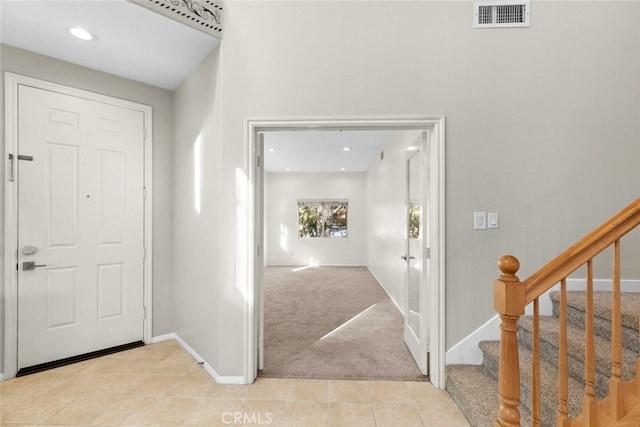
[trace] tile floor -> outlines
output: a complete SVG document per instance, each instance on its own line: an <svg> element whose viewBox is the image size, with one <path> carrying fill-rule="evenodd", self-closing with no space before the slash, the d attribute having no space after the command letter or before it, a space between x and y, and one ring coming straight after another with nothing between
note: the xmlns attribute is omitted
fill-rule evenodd
<svg viewBox="0 0 640 427"><path fill-rule="evenodd" d="M383 426L465 426L469 425L446 391L436 389L426 382L358 381L279 379L259 379L252 385L218 385L177 342L171 340L27 376L0 382L0 422L1 426L96 425L145 425L256 426Z"/></svg>

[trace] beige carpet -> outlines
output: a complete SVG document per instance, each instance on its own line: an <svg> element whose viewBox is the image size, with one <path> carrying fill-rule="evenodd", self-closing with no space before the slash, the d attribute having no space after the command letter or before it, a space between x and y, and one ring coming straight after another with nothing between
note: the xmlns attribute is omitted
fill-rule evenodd
<svg viewBox="0 0 640 427"><path fill-rule="evenodd" d="M348 379L428 380L420 372L403 341L403 317L366 267L317 267L298 269L294 267L266 267L264 274L265 326L264 337L265 358L264 369L258 375L265 377Z"/></svg>

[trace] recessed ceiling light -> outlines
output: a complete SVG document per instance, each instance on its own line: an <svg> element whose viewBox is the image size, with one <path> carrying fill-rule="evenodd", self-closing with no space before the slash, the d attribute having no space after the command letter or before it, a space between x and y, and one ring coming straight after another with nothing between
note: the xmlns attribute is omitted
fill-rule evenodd
<svg viewBox="0 0 640 427"><path fill-rule="evenodd" d="M272 147L271 148L267 148L268 153L269 152L273 152L277 151L277 149Z"/></svg>
<svg viewBox="0 0 640 427"><path fill-rule="evenodd" d="M79 27L74 27L70 29L69 30L69 34L70 33L75 37L82 40L87 41L91 41L96 39L96 36L87 30L83 28Z"/></svg>
<svg viewBox="0 0 640 427"><path fill-rule="evenodd" d="M352 148L350 147L345 147L344 146L343 151L347 152L352 150Z"/></svg>
<svg viewBox="0 0 640 427"><path fill-rule="evenodd" d="M340 167L340 171L346 171L346 168L342 167L341 169Z"/></svg>
<svg viewBox="0 0 640 427"><path fill-rule="evenodd" d="M284 169L286 170L284 171L288 171L292 170L288 167Z"/></svg>

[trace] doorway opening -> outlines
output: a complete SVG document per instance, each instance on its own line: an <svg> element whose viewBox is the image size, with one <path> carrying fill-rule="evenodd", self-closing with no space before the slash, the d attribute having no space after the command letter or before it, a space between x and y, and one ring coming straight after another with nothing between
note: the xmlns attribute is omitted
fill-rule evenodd
<svg viewBox="0 0 640 427"><path fill-rule="evenodd" d="M246 336L247 344L245 382L253 382L264 363L263 342L264 333L263 284L265 257L264 234L265 219L264 198L265 175L263 158L270 153L265 150L264 135L277 132L308 131L365 131L410 132L424 134L424 143L430 153L426 160L429 172L428 190L432 201L426 208L425 215L429 220L426 226L431 239L429 250L429 277L425 284L428 306L424 315L429 317L423 348L425 360L428 352L429 379L437 387L444 388L444 197L444 116L431 116L425 117L374 119L333 119L247 120L248 146L247 168L249 180L248 244L253 257L249 257L247 265L249 278L247 292L248 303ZM376 260L369 259L364 263L368 266ZM376 152L377 157L383 158L384 152ZM402 295L403 301L407 296L406 287ZM349 231L337 230L338 235ZM397 253L398 259L407 254Z"/></svg>

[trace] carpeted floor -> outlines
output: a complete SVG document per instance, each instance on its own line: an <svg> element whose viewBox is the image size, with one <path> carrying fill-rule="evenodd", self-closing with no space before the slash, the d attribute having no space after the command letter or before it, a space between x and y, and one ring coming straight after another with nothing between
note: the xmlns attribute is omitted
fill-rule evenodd
<svg viewBox="0 0 640 427"><path fill-rule="evenodd" d="M403 340L403 317L366 267L315 267L299 269L292 267L266 267L264 271L264 368L259 375L265 377L345 379L428 380L420 372Z"/></svg>

